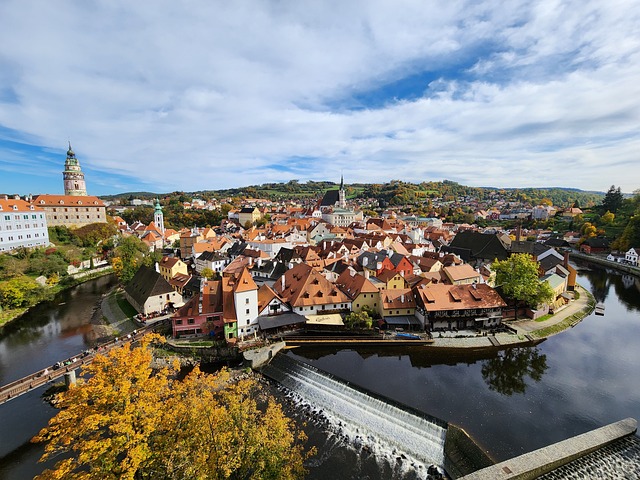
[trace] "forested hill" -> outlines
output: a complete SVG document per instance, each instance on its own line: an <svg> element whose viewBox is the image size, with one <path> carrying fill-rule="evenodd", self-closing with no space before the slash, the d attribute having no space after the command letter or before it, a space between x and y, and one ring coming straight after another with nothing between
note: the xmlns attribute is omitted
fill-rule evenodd
<svg viewBox="0 0 640 480"><path fill-rule="evenodd" d="M472 200L484 201L499 198L509 201L517 201L537 204L548 201L557 206L570 206L576 202L583 207L599 204L604 196L603 192L582 191L577 189L557 187L539 188L518 188L470 187L451 181L412 183L395 180L389 182L377 184L345 184L348 198L375 198L391 205L400 205L422 203L429 199L441 199L445 201ZM339 188L337 183L324 181L309 181L301 183L295 179L285 183L269 183L229 189L188 192L172 192L184 196L186 201L196 197L204 199L234 197L262 198L277 200L308 197L312 198L321 197L327 190ZM167 196L146 192L130 192L101 198L107 199L150 198L157 196Z"/></svg>

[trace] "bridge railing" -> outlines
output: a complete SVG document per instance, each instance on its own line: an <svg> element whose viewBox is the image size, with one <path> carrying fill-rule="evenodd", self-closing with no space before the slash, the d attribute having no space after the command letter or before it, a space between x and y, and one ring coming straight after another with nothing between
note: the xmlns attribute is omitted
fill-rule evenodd
<svg viewBox="0 0 640 480"><path fill-rule="evenodd" d="M45 368L29 375L0 387L0 404L12 399L42 385L58 378L69 372L77 369L93 361L96 354L107 352L112 348L131 342L137 341L145 334L160 327L165 322L162 321L137 329L135 334L129 334L122 337L111 340L63 361Z"/></svg>

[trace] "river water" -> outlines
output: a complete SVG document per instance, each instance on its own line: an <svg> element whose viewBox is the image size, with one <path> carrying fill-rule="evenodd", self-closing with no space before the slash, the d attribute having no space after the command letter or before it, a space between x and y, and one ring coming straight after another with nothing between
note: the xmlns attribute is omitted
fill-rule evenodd
<svg viewBox="0 0 640 480"><path fill-rule="evenodd" d="M605 316L590 315L574 328L552 337L535 347L456 356L436 354L424 347L381 352L365 350L295 350L295 357L357 385L464 428L495 460L500 461L628 417L640 418L640 394L638 369L640 354L637 344L640 334L640 279L594 267L579 272L579 282L605 304ZM76 354L89 345L91 327L87 325L94 305L114 281L110 277L89 282L61 295L56 301L41 307L5 330L0 337L0 383L4 384L56 361ZM42 447L30 444L29 440L56 412L40 399L41 389L0 406L0 479L30 478L43 469L37 462ZM388 472L376 473L375 462L362 460L353 452L315 438L321 451L310 464L309 478L389 478Z"/></svg>
<svg viewBox="0 0 640 480"><path fill-rule="evenodd" d="M89 281L57 295L53 301L43 303L33 308L21 318L5 326L0 333L0 384L4 385L61 360L69 358L90 347L94 336L90 320L95 307L103 294L117 284L114 274ZM41 395L45 388L41 387L0 406L0 479L28 479L41 472L44 467L37 462L43 450L42 446L32 444L28 441L41 429L57 411L43 401Z"/></svg>

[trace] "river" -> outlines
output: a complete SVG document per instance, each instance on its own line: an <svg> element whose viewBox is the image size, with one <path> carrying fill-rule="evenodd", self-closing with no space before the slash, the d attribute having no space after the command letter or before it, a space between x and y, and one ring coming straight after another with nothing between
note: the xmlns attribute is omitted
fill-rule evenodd
<svg viewBox="0 0 640 480"><path fill-rule="evenodd" d="M108 275L84 283L58 294L52 301L42 303L31 309L19 319L5 326L0 333L0 384L3 385L61 360L69 358L90 347L94 335L90 320L95 307L104 293L116 285L115 275ZM43 450L42 446L32 444L28 441L44 426L56 411L41 398L44 387L32 391L0 406L0 479L28 479L41 472L44 468L37 461Z"/></svg>
<svg viewBox="0 0 640 480"><path fill-rule="evenodd" d="M424 348L403 349L383 354L364 350L297 350L290 354L348 381L462 427L498 461L523 453L627 417L640 418L640 391L637 387L640 356L637 341L640 336L640 280L596 267L579 271L579 282L605 304L605 316L590 315L574 328L552 337L535 347L457 356L443 355ZM0 378L3 384L55 361L76 354L88 345L90 328L87 324L93 307L112 280L104 278L89 282L61 295L56 301L39 308L7 329L0 338ZM0 479L30 478L43 469L36 461L42 448L27 443L55 411L40 399L41 389L0 406ZM336 446L310 431L321 451L310 465L309 478L389 478L388 470L376 470L375 462L358 458L352 450Z"/></svg>

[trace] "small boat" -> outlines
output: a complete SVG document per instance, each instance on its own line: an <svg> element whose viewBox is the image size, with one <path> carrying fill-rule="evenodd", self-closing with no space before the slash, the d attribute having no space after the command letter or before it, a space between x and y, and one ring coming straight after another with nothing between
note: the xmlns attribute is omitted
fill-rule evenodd
<svg viewBox="0 0 640 480"><path fill-rule="evenodd" d="M420 340L421 338L420 336L408 333L396 333L395 337L397 338L395 339L406 340Z"/></svg>
<svg viewBox="0 0 640 480"><path fill-rule="evenodd" d="M601 303L597 303L595 307L595 314L603 316L605 311L605 307L603 303L599 302Z"/></svg>

